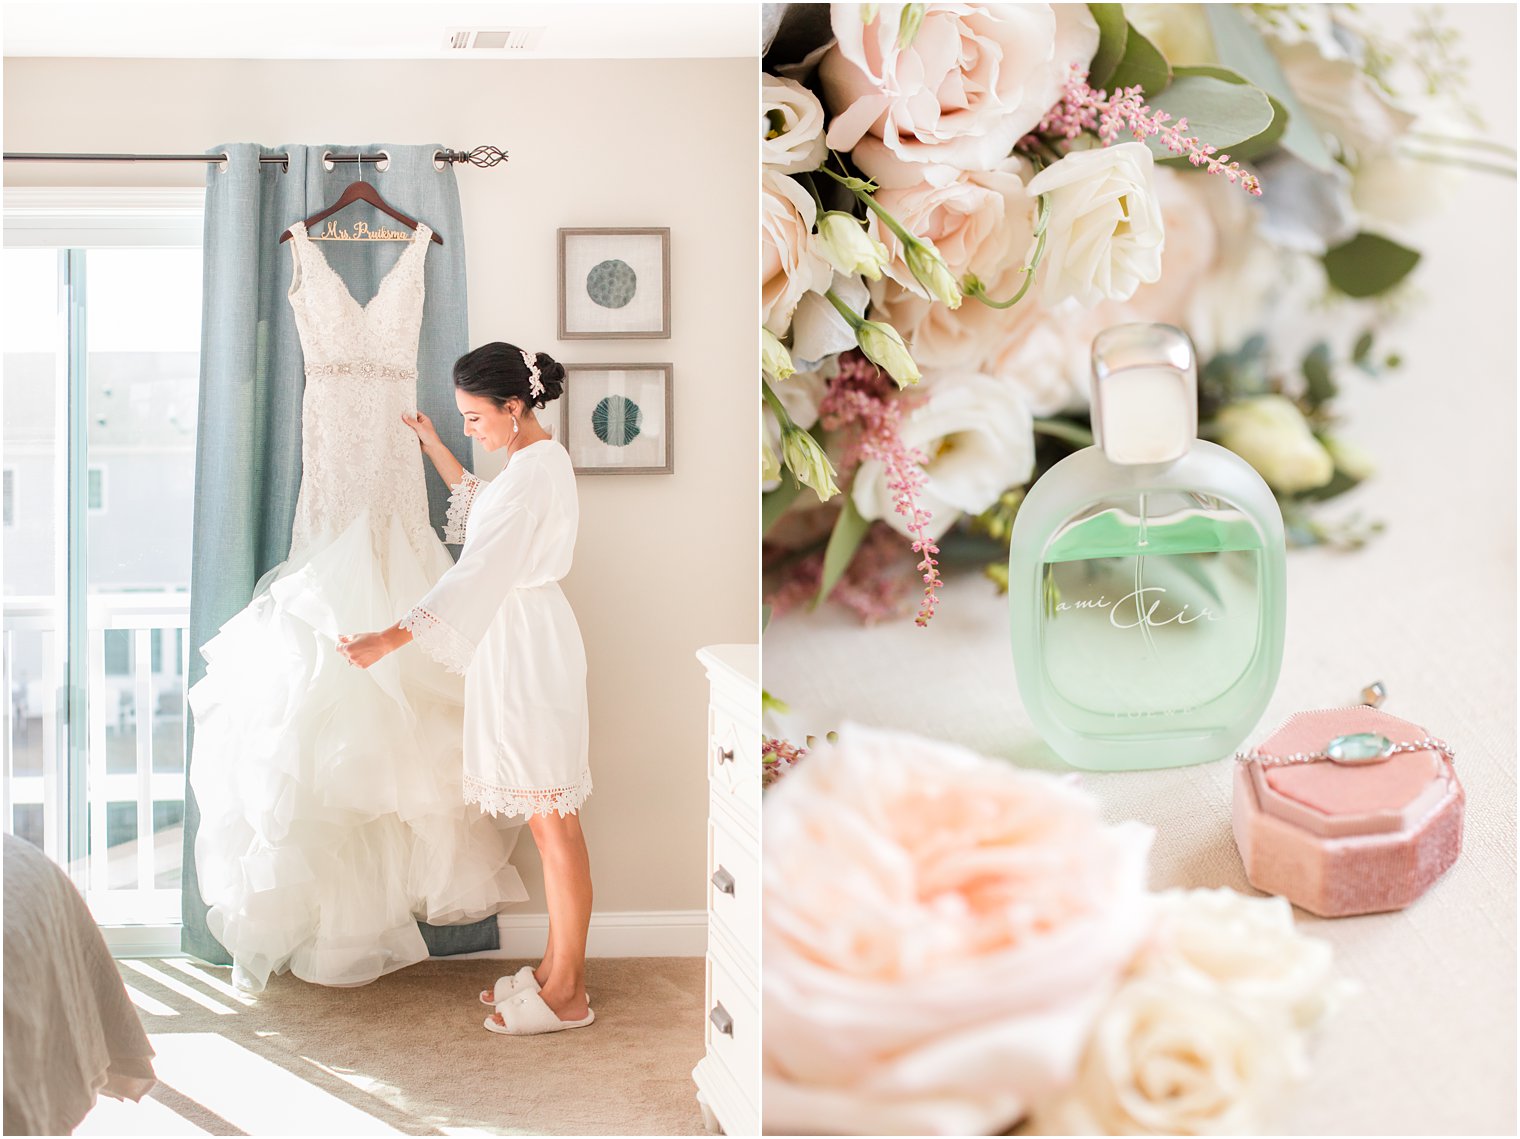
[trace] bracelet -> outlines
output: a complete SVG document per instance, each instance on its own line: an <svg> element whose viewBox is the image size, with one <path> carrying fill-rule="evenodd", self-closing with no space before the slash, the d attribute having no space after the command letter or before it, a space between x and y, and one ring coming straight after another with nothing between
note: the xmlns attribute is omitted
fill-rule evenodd
<svg viewBox="0 0 1520 1139"><path fill-rule="evenodd" d="M1332 738L1321 752L1299 752L1278 756L1263 754L1256 750L1237 752L1234 758L1241 763L1256 763L1264 767L1284 766L1328 761L1347 766L1357 766L1383 762L1397 754L1434 750L1440 753L1448 763L1455 762L1455 751L1444 741L1432 736L1418 741L1395 744L1385 736L1372 733L1356 733Z"/></svg>

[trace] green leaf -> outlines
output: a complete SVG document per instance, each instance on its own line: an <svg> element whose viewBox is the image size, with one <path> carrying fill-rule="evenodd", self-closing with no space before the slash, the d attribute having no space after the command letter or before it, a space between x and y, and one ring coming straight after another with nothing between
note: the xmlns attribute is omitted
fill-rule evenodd
<svg viewBox="0 0 1520 1139"><path fill-rule="evenodd" d="M862 517L854 505L852 496L845 494L843 498L843 507L830 536L825 553L820 590L814 602L815 607L826 599L847 569L871 524Z"/></svg>
<svg viewBox="0 0 1520 1139"><path fill-rule="evenodd" d="M1367 360L1374 344L1374 333L1370 329L1363 332L1354 345L1352 357L1354 362L1361 364Z"/></svg>
<svg viewBox="0 0 1520 1139"><path fill-rule="evenodd" d="M1289 122L1289 115L1285 107L1268 92L1256 87L1267 99L1272 111L1271 123L1259 133L1229 146L1229 153L1232 159L1245 162L1254 160L1270 152L1278 146ZM1208 77L1228 83L1255 87L1246 78L1227 68L1201 65L1174 68L1174 82L1185 76ZM1188 159L1168 153L1166 161L1173 166L1189 166Z"/></svg>
<svg viewBox="0 0 1520 1139"><path fill-rule="evenodd" d="M1363 231L1347 242L1328 251L1322 258L1331 284L1345 294L1355 298L1364 298L1383 294L1403 280L1421 259L1421 254L1380 235Z"/></svg>
<svg viewBox="0 0 1520 1139"><path fill-rule="evenodd" d="M1332 377L1331 366L1331 352L1328 344L1323 341L1314 345L1303 359L1301 367L1307 384L1306 395L1312 409L1316 409L1336 396L1337 388Z"/></svg>
<svg viewBox="0 0 1520 1139"><path fill-rule="evenodd" d="M1280 141L1283 148L1318 170L1329 171L1334 165L1334 160L1319 133L1295 96L1272 52L1260 35L1232 4L1208 4L1204 6L1220 62L1264 91L1286 110L1285 129Z"/></svg>
<svg viewBox="0 0 1520 1139"><path fill-rule="evenodd" d="M764 632L768 625L773 613L773 607L768 604L763 604L761 612L761 632Z"/></svg>
<svg viewBox="0 0 1520 1139"><path fill-rule="evenodd" d="M1272 128L1275 115L1271 102L1264 92L1234 75L1229 79L1191 69L1178 68L1174 73L1172 82L1161 95L1150 101L1151 108L1169 111L1174 120L1187 118L1186 133L1235 157L1234 148L1239 144L1263 135ZM1153 137L1146 142L1157 157L1171 157L1172 153L1159 139Z"/></svg>
<svg viewBox="0 0 1520 1139"><path fill-rule="evenodd" d="M1110 78L1106 89L1111 92L1120 88L1140 86L1149 100L1166 88L1171 79L1171 69L1161 52L1132 25L1128 25L1124 53Z"/></svg>
<svg viewBox="0 0 1520 1139"><path fill-rule="evenodd" d="M1294 496L1298 501L1309 502L1323 502L1347 492L1359 485L1360 481L1337 467L1330 481L1323 485L1306 491L1300 492Z"/></svg>
<svg viewBox="0 0 1520 1139"><path fill-rule="evenodd" d="M796 498L802 489L801 485L789 471L784 473L779 485L776 489L762 495L762 506L761 535L766 534Z"/></svg>
<svg viewBox="0 0 1520 1139"><path fill-rule="evenodd" d="M1097 50L1089 67L1088 83L1095 89L1104 89L1125 53L1129 27L1121 4L1106 4L1092 3L1087 6L1098 26L1100 38Z"/></svg>

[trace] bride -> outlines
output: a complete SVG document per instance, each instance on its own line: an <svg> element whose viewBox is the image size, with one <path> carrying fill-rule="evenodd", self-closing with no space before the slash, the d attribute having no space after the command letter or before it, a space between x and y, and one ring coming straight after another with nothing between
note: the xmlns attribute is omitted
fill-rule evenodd
<svg viewBox="0 0 1520 1139"><path fill-rule="evenodd" d="M423 224L370 299L361 307L299 222L292 226L293 275L289 294L304 357L300 483L287 557L259 581L248 604L201 647L207 671L189 692L195 732L189 779L200 814L194 864L209 931L232 956L234 983L255 992L280 971L323 985L361 985L430 956L417 921L441 925L479 921L528 896L509 858L517 834L466 803L462 768L465 683L429 658L412 653L364 673L350 667L334 648L342 631L385 626L455 566L429 519L426 479L415 436L402 419L417 406L417 356L424 311L424 266L431 231Z"/></svg>
<svg viewBox="0 0 1520 1139"><path fill-rule="evenodd" d="M431 421L421 413L405 417L428 458L452 489L449 538L465 542L458 560L400 621L382 631L340 637L339 648L350 663L369 670L411 641L450 671L465 674L463 798L495 816L525 818L543 861L549 928L546 952L537 968L526 966L479 995L497 1010L483 1022L487 1030L510 1035L530 1035L583 1027L595 1020L583 985L592 895L589 859L577 812L592 789L587 757L586 663L579 628L558 583L570 568L579 517L572 461L533 414L562 393L565 369L551 358L496 341L472 351L454 365L456 399L468 436L508 457L504 472L487 484L465 471L439 439Z"/></svg>

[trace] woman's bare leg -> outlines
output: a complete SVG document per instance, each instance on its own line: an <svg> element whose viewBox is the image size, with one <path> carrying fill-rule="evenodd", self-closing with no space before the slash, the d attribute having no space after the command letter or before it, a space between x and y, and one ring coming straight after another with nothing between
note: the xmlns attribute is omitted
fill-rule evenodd
<svg viewBox="0 0 1520 1139"><path fill-rule="evenodd" d="M550 935L543 963L535 973L543 986L539 995L562 1020L578 1020L587 1016L588 1004L584 986L586 943L592 904L592 889L588 853L577 814L562 817L552 814L528 820L543 866Z"/></svg>

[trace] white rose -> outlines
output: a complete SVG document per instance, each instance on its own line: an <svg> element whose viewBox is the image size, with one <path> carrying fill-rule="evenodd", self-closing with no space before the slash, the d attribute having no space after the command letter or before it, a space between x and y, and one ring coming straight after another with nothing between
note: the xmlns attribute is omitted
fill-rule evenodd
<svg viewBox="0 0 1520 1139"><path fill-rule="evenodd" d="M1153 181L1153 159L1144 143L1130 142L1068 154L1038 174L1027 187L1031 194L1050 194L1047 248L1039 274L1042 279L1042 296L1048 306L1070 296L1091 307L1103 300L1128 300L1141 284L1159 280L1165 231Z"/></svg>
<svg viewBox="0 0 1520 1139"><path fill-rule="evenodd" d="M1061 1097L1040 1107L1034 1122L1037 1134L1130 1135L1269 1134L1264 1124L1275 1101L1292 1081L1291 1063L1296 1033L1284 1020L1255 1018L1229 1002L1167 979L1142 977L1123 986L1098 1018L1074 1083Z"/></svg>
<svg viewBox="0 0 1520 1139"><path fill-rule="evenodd" d="M1024 187L1022 162L1011 162L999 170L965 173L942 185L920 184L910 188L879 190L874 200L914 235L932 243L957 281L972 273L991 289L1000 287L1010 272L1025 265L1032 241L1037 204ZM868 220L869 229L888 251L886 274L901 286L923 297L928 295L908 266L903 244L873 211Z"/></svg>
<svg viewBox="0 0 1520 1139"><path fill-rule="evenodd" d="M1220 443L1250 463L1275 490L1289 494L1324 486L1334 475L1333 460L1322 444L1315 438L1297 406L1283 395L1269 394L1231 404L1222 409L1216 418Z"/></svg>
<svg viewBox="0 0 1520 1139"><path fill-rule="evenodd" d="M1152 939L1140 955L1133 970L1148 976L1161 976L1202 993L1220 994L1260 1016L1284 1018L1297 1029L1309 1030L1318 1026L1338 1002L1343 992L1332 973L1333 953L1330 943L1297 932L1290 903L1279 897L1251 897L1230 889L1168 890L1154 896L1158 916Z"/></svg>
<svg viewBox="0 0 1520 1139"><path fill-rule="evenodd" d="M1361 66L1347 58L1327 57L1316 43L1269 40L1290 88L1315 126L1337 138L1353 155L1363 158L1390 149L1412 124L1416 116L1392 104L1372 83Z"/></svg>
<svg viewBox="0 0 1520 1139"><path fill-rule="evenodd" d="M990 170L1004 162L1018 140L1033 130L1059 98L1074 65L1086 69L1098 44L1097 26L1084 5L937 3L925 6L922 23L906 48L898 44L903 5L880 5L868 24L863 5L842 3L830 8L836 42L821 59L819 73L825 100L834 117L826 137L833 150L851 151L858 166L885 186L908 186L922 181L926 164L960 170Z"/></svg>
<svg viewBox="0 0 1520 1139"><path fill-rule="evenodd" d="M1013 386L983 374L948 371L925 376L902 418L898 432L903 445L925 453L927 482L917 501L932 515L925 532L936 539L944 534L962 512L977 513L992 505L1006 489L1026 483L1033 473L1034 446L1031 416ZM888 471L881 461L867 458L856 470L852 491L854 503L864 519L883 520L908 537L907 517L897 511L897 493L888 485Z"/></svg>
<svg viewBox="0 0 1520 1139"><path fill-rule="evenodd" d="M1069 781L919 738L845 725L836 745L820 744L768 793L764 808L767 852L762 869L763 1101L767 1133L997 1133L1069 1080L1093 1015L1146 931L1145 878L1150 831L1136 824L1104 825L1097 801Z"/></svg>
<svg viewBox="0 0 1520 1139"><path fill-rule="evenodd" d="M787 175L814 170L822 164L827 153L827 145L823 135L825 115L817 97L803 85L793 80L762 72L762 103L761 112L762 160L765 167Z"/></svg>
<svg viewBox="0 0 1520 1139"><path fill-rule="evenodd" d="M1237 198L1248 198L1222 179L1157 166L1152 173L1165 236L1159 280L1140 286L1127 301L1106 303L1093 311L1103 326L1131 322L1157 322L1183 326L1190 303L1215 264L1221 241L1241 240L1235 233L1225 237L1217 231L1209 209L1210 188L1204 183L1218 183L1232 190Z"/></svg>
<svg viewBox="0 0 1520 1139"><path fill-rule="evenodd" d="M827 289L832 276L832 268L812 247L811 235L817 208L810 194L792 178L766 169L762 174L762 221L761 230L762 286L762 324L779 337L785 336L799 301L808 291Z"/></svg>
<svg viewBox="0 0 1520 1139"><path fill-rule="evenodd" d="M830 300L819 291L810 291L803 296L796 309L792 324L792 358L797 367L803 371L815 368L823 361L856 346L857 338L853 329ZM836 272L828 286L852 312L863 316L869 302L869 295L866 285L858 276L848 277Z"/></svg>
<svg viewBox="0 0 1520 1139"><path fill-rule="evenodd" d="M1414 159L1386 151L1360 161L1352 173L1351 198L1359 216L1370 224L1364 227L1396 237L1411 234L1421 222L1442 210L1463 180L1462 172L1444 163Z"/></svg>

